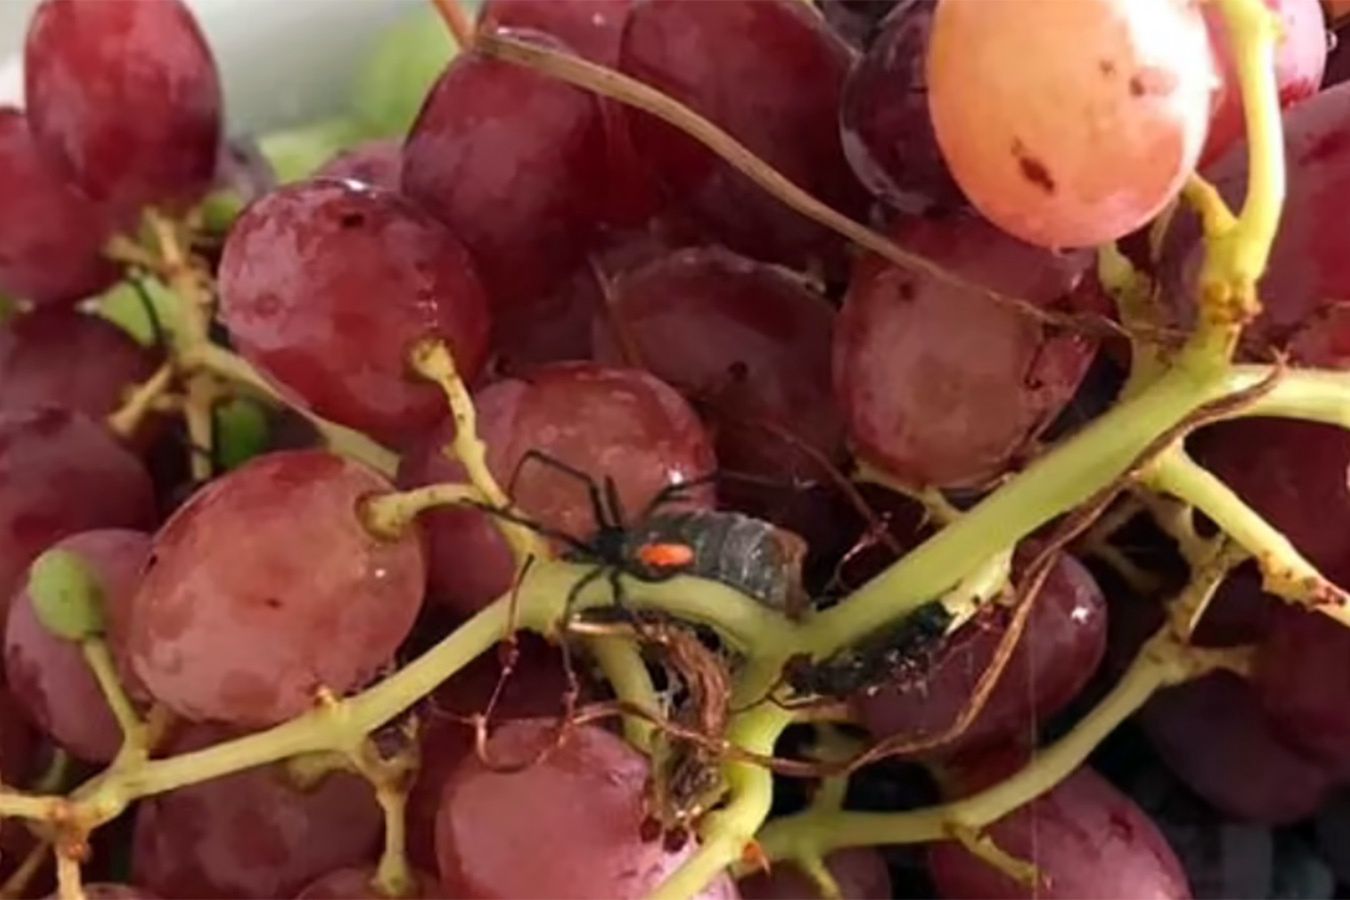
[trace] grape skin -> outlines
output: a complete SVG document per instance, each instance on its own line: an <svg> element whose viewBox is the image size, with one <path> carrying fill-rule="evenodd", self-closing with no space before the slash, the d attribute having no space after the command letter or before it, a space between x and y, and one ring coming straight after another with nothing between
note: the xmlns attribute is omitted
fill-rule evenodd
<svg viewBox="0 0 1350 900"><path fill-rule="evenodd" d="M37 619L27 588L18 591L10 606L4 637L4 670L6 682L35 725L73 755L92 762L109 763L121 747L122 732L77 643L50 633ZM125 680L125 640L132 599L150 549L150 538L146 533L124 530L101 530L80 533L58 542L54 547L74 553L92 568L102 591L102 605L107 624L109 646Z"/></svg>
<svg viewBox="0 0 1350 900"><path fill-rule="evenodd" d="M285 721L311 708L321 686L340 696L372 679L408 633L421 603L426 573L421 537L415 526L398 539L375 538L360 522L358 506L365 497L392 490L383 477L326 451L294 451L261 456L206 486L181 507L155 537L153 554L134 602L129 647L133 668L156 699L184 717L258 727Z"/></svg>
<svg viewBox="0 0 1350 900"><path fill-rule="evenodd" d="M956 287L926 275L900 270L872 256L859 262L835 331L833 361L836 397L858 455L913 487L977 485L1002 473L1069 402L1096 352L1096 342L1071 333L1055 332L1024 314L975 290ZM978 283L1049 309L1086 305L1089 287L1083 280L1090 262L1085 254L1054 255L1005 236L977 218L962 216L949 219L905 222L892 229L891 238Z"/></svg>
<svg viewBox="0 0 1350 900"><path fill-rule="evenodd" d="M386 900L386 896L372 886L377 869L373 866L339 868L324 875L312 882L296 895L296 900ZM406 900L429 900L443 896L434 878L428 874L414 871L415 885L411 893L400 895Z"/></svg>
<svg viewBox="0 0 1350 900"><path fill-rule="evenodd" d="M44 0L33 13L25 45L25 89L34 136L45 157L56 161L89 195L131 216L147 205L187 206L210 187L221 140L221 91L214 59L188 7L180 0L112 4L101 0Z"/></svg>
<svg viewBox="0 0 1350 900"><path fill-rule="evenodd" d="M0 328L0 410L16 410L40 406L60 406L97 418L110 414L120 406L126 390L143 382L155 370L155 356L110 322L95 316L57 308L41 309L17 317Z"/></svg>
<svg viewBox="0 0 1350 900"><path fill-rule="evenodd" d="M0 412L0 603L7 607L29 562L62 537L94 528L149 528L155 521L154 493L150 478L140 462L118 443L102 428L76 412L49 407L15 412Z"/></svg>
<svg viewBox="0 0 1350 900"><path fill-rule="evenodd" d="M117 278L117 268L101 254L113 230L113 221L106 212L52 170L34 143L26 115L11 107L0 107L0 195L6 199L0 207L0 292L44 305L66 305L104 289Z"/></svg>
<svg viewBox="0 0 1350 900"><path fill-rule="evenodd" d="M334 178L354 181L395 193L400 190L402 162L402 142L395 139L377 139L362 143L335 156L315 173L316 178Z"/></svg>
<svg viewBox="0 0 1350 900"><path fill-rule="evenodd" d="M320 415L398 443L434 424L446 411L440 389L410 373L407 353L421 338L438 337L448 342L462 378L472 381L485 363L489 325L488 302L467 252L441 224L398 195L350 181L318 180L282 188L251 206L233 227L224 250L219 277L223 319L240 352Z"/></svg>
<svg viewBox="0 0 1350 900"><path fill-rule="evenodd" d="M1195 165L1206 135L1214 70L1208 36L1197 5L1183 0L1023 0L1017 3L989 3L984 0L944 0L938 6L929 47L928 78L930 109L939 145L955 179L971 202L997 226L1028 242L1053 249L1090 246L1119 238L1146 223L1171 200Z"/></svg>
<svg viewBox="0 0 1350 900"><path fill-rule="evenodd" d="M692 842L678 853L667 853L660 841L644 842L639 833L644 816L643 791L648 772L647 760L618 736L592 725L572 727L559 747L542 762L516 774L500 774L487 769L475 758L466 759L445 786L436 829L437 852L442 881L450 894L485 898L537 896L635 898L647 895L696 849ZM488 749L497 759L512 760L530 754L555 732L551 720L523 720L505 725L489 740ZM735 898L734 883L724 875L698 895L702 898Z"/></svg>
<svg viewBox="0 0 1350 900"><path fill-rule="evenodd" d="M1350 772L1350 713L1344 702L1346 686L1350 684L1350 629L1316 612L1284 607L1275 610L1266 636L1259 646L1253 683L1262 706L1282 740L1343 773Z"/></svg>
<svg viewBox="0 0 1350 900"><path fill-rule="evenodd" d="M716 465L710 441L695 413L673 389L640 370L610 368L588 363L558 363L534 369L523 378L498 381L476 394L479 435L486 445L488 467L505 490L527 450L543 451L598 478L614 477L622 505L630 517L638 514L663 487L711 474ZM424 517L430 540L431 593L439 602L464 615L470 615L507 590L514 570L507 548L488 514L473 509L444 509ZM522 512L546 525L585 540L597 527L584 485L539 463L528 463L518 476L512 500ZM464 480L463 469L440 452L453 438L453 424L449 419L406 455L400 467L399 484L404 487ZM693 502L710 506L712 491L693 491Z"/></svg>
<svg viewBox="0 0 1350 900"><path fill-rule="evenodd" d="M835 851L825 857L825 865L838 884L841 900L868 900L892 896L891 882L884 858L877 849L870 847L856 847ZM813 881L791 862L785 861L775 864L769 872L759 872L738 882L737 887L743 900L795 900L799 898L816 896L819 892Z"/></svg>
<svg viewBox="0 0 1350 900"><path fill-rule="evenodd" d="M282 764L249 769L181 788L143 801L138 810L132 848L133 881L164 897L225 898L289 898L320 875L341 867L365 864L374 857L382 829L383 819L370 786L359 776L345 772L332 772L311 790L303 791L290 784ZM173 742L168 751L177 755L206 747L234 736L215 726L195 726Z"/></svg>

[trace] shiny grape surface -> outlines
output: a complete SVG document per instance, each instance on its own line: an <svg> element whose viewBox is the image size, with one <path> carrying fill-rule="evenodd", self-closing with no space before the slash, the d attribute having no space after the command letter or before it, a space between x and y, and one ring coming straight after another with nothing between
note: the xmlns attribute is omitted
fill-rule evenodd
<svg viewBox="0 0 1350 900"><path fill-rule="evenodd" d="M118 270L102 256L102 248L113 232L113 220L106 211L62 178L33 141L27 117L17 109L0 106L0 195L6 199L0 210L0 292L42 304L68 304L100 291L115 280Z"/></svg>
<svg viewBox="0 0 1350 900"><path fill-rule="evenodd" d="M858 264L835 332L833 360L836 397L858 454L901 481L917 487L976 485L1007 469L1071 399L1095 352L1095 341L1064 331L1057 331L973 289L961 288L866 257ZM1090 262L1086 254L1053 254L1009 238L977 218L961 216L945 220L905 222L891 232L896 241L949 267L975 283L1050 309L1070 309L1088 301L1084 279Z"/></svg>
<svg viewBox="0 0 1350 900"><path fill-rule="evenodd" d="M6 683L35 725L77 758L95 762L109 763L121 747L122 735L106 699L77 644L51 633L37 620L27 588L20 589L11 602L4 637L4 671ZM110 649L124 679L127 672L125 642L133 598L150 551L150 538L145 533L125 530L100 530L80 533L56 543L53 547L74 553L92 569L100 590Z"/></svg>
<svg viewBox="0 0 1350 900"><path fill-rule="evenodd" d="M320 686L341 695L368 682L386 663L410 629L422 601L425 567L420 535L414 528L395 541L372 536L360 521L359 506L364 497L391 489L380 475L326 451L292 451L262 456L209 484L181 507L155 537L152 555L134 603L129 648L134 669L155 698L183 717L257 727L277 723L312 708Z"/></svg>
<svg viewBox="0 0 1350 900"><path fill-rule="evenodd" d="M154 524L155 508L152 484L142 464L99 425L75 412L48 407L16 412L0 412L0 604L7 606L28 564L51 544L68 535L96 528L148 528Z"/></svg>
<svg viewBox="0 0 1350 900"><path fill-rule="evenodd" d="M419 339L437 337L448 342L462 377L472 381L486 360L489 321L488 303L468 253L447 229L413 204L385 190L348 181L316 180L280 189L250 207L231 230L220 267L221 317L241 352L318 414L396 443L435 423L446 411L441 390L411 373L407 353Z"/></svg>
<svg viewBox="0 0 1350 900"><path fill-rule="evenodd" d="M53 307L18 316L0 327L0 410L17 410L41 406L55 406L77 411L94 418L108 415L120 406L126 391L148 378L155 368L155 355L108 321L95 316Z"/></svg>
<svg viewBox="0 0 1350 900"><path fill-rule="evenodd" d="M213 57L189 9L181 0L111 3L100 0L44 0L31 19L24 52L26 97L33 130L42 152L91 196L133 216L145 205L174 206L197 200L211 184L222 133L221 90Z"/></svg>
<svg viewBox="0 0 1350 900"><path fill-rule="evenodd" d="M339 178L354 181L393 192L399 192L401 185L402 155L402 143L394 139L377 139L362 143L336 156L316 172L316 177Z"/></svg>
<svg viewBox="0 0 1350 900"><path fill-rule="evenodd" d="M996 225L1023 240L1050 248L1090 246L1118 238L1145 224L1173 198L1196 163L1205 138L1215 74L1209 40L1198 6L1185 0L1026 0L1016 3L989 3L984 0L942 0L935 15L927 66L930 107L937 138L951 172L969 200Z"/></svg>

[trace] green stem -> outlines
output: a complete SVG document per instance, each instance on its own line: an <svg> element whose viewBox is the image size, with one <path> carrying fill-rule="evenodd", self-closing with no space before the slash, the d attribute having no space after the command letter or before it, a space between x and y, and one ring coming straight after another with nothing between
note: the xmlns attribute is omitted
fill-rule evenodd
<svg viewBox="0 0 1350 900"><path fill-rule="evenodd" d="M374 878L374 887L384 897L396 898L412 896L418 886L408 861L406 850L406 815L407 795L405 791L378 786L376 794L384 814L385 832L385 844Z"/></svg>
<svg viewBox="0 0 1350 900"><path fill-rule="evenodd" d="M1269 392L1237 413L1235 417L1283 417L1323 423L1350 429L1350 372L1303 369L1290 369L1284 373ZM1257 366L1236 366L1233 371L1240 376L1250 376L1257 381L1271 371L1269 367Z"/></svg>
<svg viewBox="0 0 1350 900"><path fill-rule="evenodd" d="M618 697L654 715L660 715L662 707L638 648L632 640L621 636L601 635L587 639L588 647ZM654 729L652 722L637 716L624 716L623 723L626 737L633 745L650 754Z"/></svg>
<svg viewBox="0 0 1350 900"><path fill-rule="evenodd" d="M80 642L80 648L121 730L124 741L117 760L136 757L144 758L149 752L145 725L124 690L107 644L102 637L90 637Z"/></svg>

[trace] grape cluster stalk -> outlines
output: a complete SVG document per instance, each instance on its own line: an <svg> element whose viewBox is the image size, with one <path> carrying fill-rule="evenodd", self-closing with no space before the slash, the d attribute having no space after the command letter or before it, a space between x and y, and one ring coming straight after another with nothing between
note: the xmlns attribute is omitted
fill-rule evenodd
<svg viewBox="0 0 1350 900"><path fill-rule="evenodd" d="M1135 362L1118 403L967 509L957 510L935 493L923 497L940 529L830 607L798 618L767 606L724 582L688 575L651 580L619 575L629 612L708 628L741 660L714 735L667 719L642 655L643 628L570 630L580 619L613 606L612 584L597 578L575 591L594 567L569 559L517 517L492 517L510 557L510 587L434 646L359 692L342 695L364 678L316 686L306 708L296 713L283 696L256 732L201 744L163 745L173 717L162 704L147 704L109 649L114 623L80 621L69 634L111 710L120 741L105 770L70 792L0 788L0 817L24 819L55 852L61 896L82 897L79 865L93 833L137 801L278 762L302 782L342 770L373 784L386 839L372 880L387 896L411 896L420 876L408 859L409 789L418 765L413 710L451 676L524 630L558 641L579 633L617 698L605 711L622 717L628 742L650 754L677 747L713 760L721 793L696 823L696 844L664 878L654 897L699 897L728 872L742 876L770 863L791 862L828 897L842 892L826 858L848 848L951 840L1015 881L1034 886L1040 874L991 836L990 826L1062 785L1085 789L1075 774L1094 747L1158 691L1220 670L1249 675L1254 664L1250 647L1201 647L1191 640L1203 614L1234 567L1254 559L1267 592L1350 627L1350 598L1271 522L1186 452L1182 439L1205 424L1254 417L1290 418L1350 429L1350 372L1236 362L1244 327L1262 311L1256 287L1270 260L1286 192L1284 145L1274 65L1279 27L1262 0L1217 0L1228 27L1250 149L1246 199L1235 212L1214 187L1193 174L1180 197L1202 220L1206 254L1195 281L1196 327L1181 340L1158 324L1156 287L1110 244L1097 253L1098 274L1120 311L1120 327L1095 314L1051 310L971 281L823 203L687 105L610 67L504 31L474 34L453 0L437 0L457 38L494 65L513 66L652 114L690 137L787 207L898 267L1048 326L1129 337ZM1058 551L1084 534L1105 536L1107 508L1122 496L1149 512L1175 541L1192 571L1169 602L1166 622L1146 640L1115 686L1069 732L1000 779L941 805L905 812L860 812L843 806L850 775L868 762L945 745L977 721L1030 618ZM811 708L794 705L784 674L800 663L823 666L867 639L941 609L949 633L1005 591L1019 601L964 709L940 732L864 742L824 725L809 760L776 758L780 736L795 723L813 721ZM210 339L213 283L191 248L191 228L168 212L151 212L146 240L112 239L107 254L137 276L161 278L177 303L166 360L106 420L114 432L131 437L151 413L170 409L186 422L194 478L211 478L211 409L222 396L241 393L302 414L333 450L392 478L399 458L375 440L290 401L249 361ZM363 492L364 476L351 476L360 527L359 551L423 562L414 528L427 514L452 509L512 511L515 500L493 474L482 411L467 387L478 368L472 315L455 325L454 340L420 340L402 362L451 413L453 436L443 453L461 476L395 491ZM770 821L776 771L815 777L819 786L805 809ZM87 571L48 553L29 590L89 594ZM339 196L401 229L421 214ZM1014 566L1013 550L1023 539L1053 522L1030 564ZM482 713L474 717L483 767L494 744ZM225 316L267 315L263 304L229 300ZM569 708L555 725L560 734L583 720L585 706ZM1217 534L1201 534L1197 512L1217 525ZM135 671L154 676L156 661L141 659ZM335 390L333 406L356 401ZM428 392L406 404L425 409Z"/></svg>

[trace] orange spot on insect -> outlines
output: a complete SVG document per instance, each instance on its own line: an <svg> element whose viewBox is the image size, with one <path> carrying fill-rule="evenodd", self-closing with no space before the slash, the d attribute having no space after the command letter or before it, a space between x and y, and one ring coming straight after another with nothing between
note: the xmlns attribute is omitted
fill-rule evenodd
<svg viewBox="0 0 1350 900"><path fill-rule="evenodd" d="M637 555L640 562L651 568L677 568L687 566L694 562L694 551L689 545L674 543L649 543L638 548Z"/></svg>

